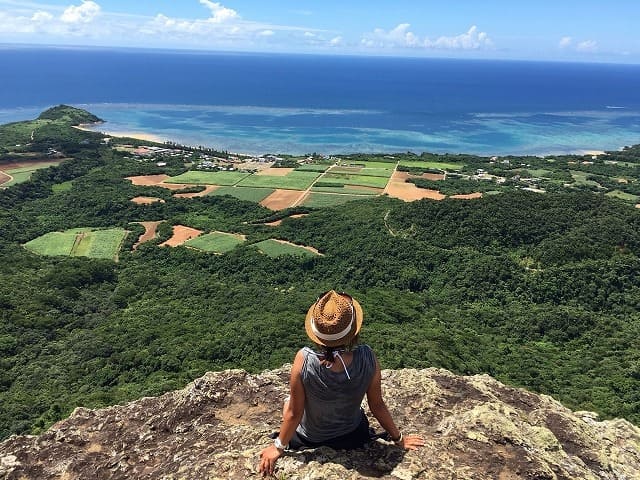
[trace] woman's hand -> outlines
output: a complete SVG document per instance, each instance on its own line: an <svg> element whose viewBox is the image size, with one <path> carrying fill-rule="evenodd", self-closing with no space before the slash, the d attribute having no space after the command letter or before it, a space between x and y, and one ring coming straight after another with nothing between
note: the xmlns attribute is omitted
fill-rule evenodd
<svg viewBox="0 0 640 480"><path fill-rule="evenodd" d="M283 451L279 449L273 444L268 447L262 450L260 457L260 461L258 469L258 472L264 475L272 475L274 472L275 465L278 458L282 455Z"/></svg>
<svg viewBox="0 0 640 480"><path fill-rule="evenodd" d="M407 450L414 450L425 445L425 442L422 436L418 435L407 435L402 437L402 441L398 445L403 448Z"/></svg>

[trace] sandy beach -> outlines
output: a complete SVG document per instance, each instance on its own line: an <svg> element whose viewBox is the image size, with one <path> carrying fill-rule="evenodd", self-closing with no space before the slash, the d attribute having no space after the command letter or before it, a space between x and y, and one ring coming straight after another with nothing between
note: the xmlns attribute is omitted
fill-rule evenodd
<svg viewBox="0 0 640 480"><path fill-rule="evenodd" d="M97 132L114 137L123 137L132 138L140 140L158 143L163 143L167 140L155 134L147 133L143 132L127 131L104 131L96 129L94 125L90 124L84 124L73 127L80 130L93 132Z"/></svg>

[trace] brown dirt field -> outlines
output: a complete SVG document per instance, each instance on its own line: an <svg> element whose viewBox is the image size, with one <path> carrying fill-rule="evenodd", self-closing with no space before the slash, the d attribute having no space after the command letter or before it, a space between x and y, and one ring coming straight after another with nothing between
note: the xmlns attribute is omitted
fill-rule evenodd
<svg viewBox="0 0 640 480"><path fill-rule="evenodd" d="M454 195L450 196L450 198L457 199L477 199L482 197L484 195L480 192L474 192L476 193L466 194L462 194Z"/></svg>
<svg viewBox="0 0 640 480"><path fill-rule="evenodd" d="M393 181L403 182L408 179L410 178L410 176L408 172L404 172L395 170L397 171L394 171L390 179L390 182Z"/></svg>
<svg viewBox="0 0 640 480"><path fill-rule="evenodd" d="M295 203L303 192L292 190L276 189L273 193L261 201L260 204L261 205L272 210L280 210L291 206Z"/></svg>
<svg viewBox="0 0 640 480"><path fill-rule="evenodd" d="M390 182L387 186L386 192L389 196L400 199L407 202L424 199L441 200L446 196L435 190L421 189L412 184L408 183Z"/></svg>
<svg viewBox="0 0 640 480"><path fill-rule="evenodd" d="M286 218L293 218L293 219L297 218L301 218L309 215L307 214L295 214L288 217L272 222L264 223L264 225L271 226L275 227L281 225L283 221Z"/></svg>
<svg viewBox="0 0 640 480"><path fill-rule="evenodd" d="M443 175L445 174L422 173L421 177L428 180L437 181L444 180L445 176Z"/></svg>
<svg viewBox="0 0 640 480"><path fill-rule="evenodd" d="M126 179L132 181L133 185L140 186L155 186L161 183L165 180L171 177L164 174L158 175L150 175L142 176L126 177Z"/></svg>
<svg viewBox="0 0 640 480"><path fill-rule="evenodd" d="M179 184L161 183L170 177L164 174L159 175L138 176L132 177L125 177L126 179L131 181L133 185L140 186L156 186L164 188L171 190L177 190L185 188L194 185L188 184Z"/></svg>
<svg viewBox="0 0 640 480"><path fill-rule="evenodd" d="M165 200L156 197L152 197L138 196L139 197L132 198L131 201L137 204L141 204L145 205L152 204L157 202L161 203L165 203Z"/></svg>
<svg viewBox="0 0 640 480"><path fill-rule="evenodd" d="M219 188L219 186L217 185L207 185L204 191L193 193L178 193L173 195L173 197L180 198L192 198L205 196L209 194ZM165 185L161 185L159 186L165 187Z"/></svg>
<svg viewBox="0 0 640 480"><path fill-rule="evenodd" d="M284 240L274 239L276 241L283 244L286 244L298 247L303 248L316 254L320 256L325 256L313 247L301 245L290 242Z"/></svg>
<svg viewBox="0 0 640 480"><path fill-rule="evenodd" d="M270 167L259 171L255 174L257 175L272 176L277 176L279 177L288 175L290 172L294 171L294 168L274 168Z"/></svg>
<svg viewBox="0 0 640 480"><path fill-rule="evenodd" d="M11 176L0 171L0 185L1 185L11 180L12 178Z"/></svg>
<svg viewBox="0 0 640 480"><path fill-rule="evenodd" d="M159 246L166 246L175 247L181 245L187 241L200 235L203 233L202 231L192 228L180 225L175 225L177 226L173 226L173 236L168 240Z"/></svg>
<svg viewBox="0 0 640 480"><path fill-rule="evenodd" d="M142 243L152 240L156 237L156 232L158 225L163 221L149 221L145 222L137 222L145 227L145 232L140 236L138 240L133 246L134 251Z"/></svg>

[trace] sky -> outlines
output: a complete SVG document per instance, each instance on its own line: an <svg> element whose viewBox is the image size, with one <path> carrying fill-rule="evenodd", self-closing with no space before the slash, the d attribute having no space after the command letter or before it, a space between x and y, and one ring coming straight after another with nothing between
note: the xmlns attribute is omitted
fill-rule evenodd
<svg viewBox="0 0 640 480"><path fill-rule="evenodd" d="M121 47L229 51L402 56L630 63L640 64L640 0L635 0L458 0L454 1L410 0L277 0L223 0L219 2L206 0L0 0L0 44Z"/></svg>

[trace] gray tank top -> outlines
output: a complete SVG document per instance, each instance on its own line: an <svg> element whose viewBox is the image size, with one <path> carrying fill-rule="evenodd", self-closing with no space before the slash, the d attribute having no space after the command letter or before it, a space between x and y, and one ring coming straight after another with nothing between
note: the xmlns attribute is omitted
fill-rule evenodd
<svg viewBox="0 0 640 480"><path fill-rule="evenodd" d="M361 403L375 373L375 358L370 347L366 345L359 345L353 351L353 358L351 364L347 367L349 378L343 369L335 373L320 363L322 357L308 347L302 349L304 360L301 375L305 391L305 406L303 416L296 431L312 442L320 442L352 432L357 428L362 418ZM340 360L336 358L336 362L341 365Z"/></svg>

